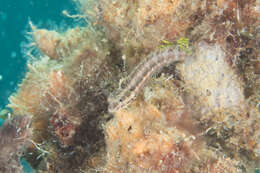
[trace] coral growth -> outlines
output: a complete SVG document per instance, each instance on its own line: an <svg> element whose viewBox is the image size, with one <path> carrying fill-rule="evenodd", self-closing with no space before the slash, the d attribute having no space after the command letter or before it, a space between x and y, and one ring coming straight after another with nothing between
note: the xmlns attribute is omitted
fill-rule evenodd
<svg viewBox="0 0 260 173"><path fill-rule="evenodd" d="M260 21L259 0L219 0L215 1L209 0L196 1L174 0L127 1L115 0L77 0L82 14L74 16L64 12L68 17L79 17L88 21L87 26L72 28L62 33L38 28L31 23L33 43L41 53L37 59L28 63L28 71L24 80L19 86L19 90L10 97L10 106L16 119L21 115L31 117L32 128L31 135L27 136L35 145L28 146L24 153L25 158L40 172L62 172L66 173L81 172L145 172L186 173L195 172L226 173L253 172L260 166L260 84L260 38L259 31ZM1 147L6 147L17 153L17 142L9 147L6 142L2 142ZM166 50L175 50L184 57L174 56ZM19 166L15 155L14 165ZM1 136L5 129L5 125L1 131ZM114 109L115 103L120 106ZM176 60L181 61L172 65Z"/></svg>

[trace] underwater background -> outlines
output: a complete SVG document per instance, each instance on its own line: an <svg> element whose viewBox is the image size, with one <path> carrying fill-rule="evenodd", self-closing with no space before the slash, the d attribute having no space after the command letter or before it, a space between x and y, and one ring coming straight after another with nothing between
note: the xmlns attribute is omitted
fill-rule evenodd
<svg viewBox="0 0 260 173"><path fill-rule="evenodd" d="M0 111L8 104L8 98L13 92L17 90L18 84L21 83L24 77L27 70L26 65L27 58L25 54L26 48L29 43L30 39L28 32L31 32L28 23L30 21L35 21L36 26L40 26L42 25L46 26L50 29L55 29L62 30L68 27L68 23L73 23L69 19L62 15L62 10L66 9L67 10L71 11L75 10L75 7L71 0L63 0L61 4L59 0L43 0L39 1L35 0L22 0L24 1L16 0L12 1L6 0L0 0L0 50L1 54L0 59ZM30 173L34 172L30 166L23 157L22 159L21 157L20 162L23 166L25 173ZM6 117L3 117L6 111L2 111L3 116L0 115L0 126L3 124Z"/></svg>
<svg viewBox="0 0 260 173"><path fill-rule="evenodd" d="M53 29L62 30L68 27L68 25L72 23L71 20L62 15L62 10L66 9L67 10L71 11L75 10L75 6L71 0L66 0L62 1L62 3L58 0L39 0L41 1L33 0L22 0L24 1L16 0L12 1L6 0L0 0L0 50L1 54L0 59L0 110L8 103L8 98L17 88L17 84L20 83L25 75L26 69L26 57L24 53L29 42L29 40L25 37L29 37L27 33L30 31L28 22L31 20L37 27L45 26L49 29Z"/></svg>
<svg viewBox="0 0 260 173"><path fill-rule="evenodd" d="M26 172L53 173L107 172L168 173L259 173L260 157L260 20L260 0L196 0L192 1L180 0L138 0L132 1L110 0L98 0L40 1L6 2L0 0L1 71L0 139L0 173L22 173Z"/></svg>

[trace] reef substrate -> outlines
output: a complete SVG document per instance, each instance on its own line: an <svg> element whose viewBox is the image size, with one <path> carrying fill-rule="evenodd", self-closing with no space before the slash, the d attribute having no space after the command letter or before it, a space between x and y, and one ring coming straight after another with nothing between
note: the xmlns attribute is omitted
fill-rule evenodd
<svg viewBox="0 0 260 173"><path fill-rule="evenodd" d="M37 28L31 23L33 43L41 54L33 61L28 61L28 71L24 80L19 86L19 90L11 96L9 106L12 110L11 120L0 129L1 163L5 163L22 155L34 168L43 173L76 173L83 172L146 173L251 173L259 169L260 163L260 6L259 0L197 0L193 1L179 0L131 0L127 1L117 0L78 0L80 15L70 15L66 13L69 17L84 19L89 23L84 27L74 27L62 33L51 30ZM185 53L187 57L167 66L159 61L155 63L144 60L156 51L159 57L168 48L173 48ZM113 104L110 98L117 99L118 103L124 102L123 106L109 112L107 108ZM20 138L24 139L9 146L7 140ZM16 172L21 172L18 162L14 162L17 167ZM140 68L146 68L146 73L139 73ZM145 74L146 80L141 80L140 74ZM18 128L22 130L20 135L15 135ZM127 87L136 83L138 87ZM140 83L131 79L139 79ZM5 129L11 126L9 132ZM3 165L0 170L6 170ZM25 119L28 125L24 125Z"/></svg>

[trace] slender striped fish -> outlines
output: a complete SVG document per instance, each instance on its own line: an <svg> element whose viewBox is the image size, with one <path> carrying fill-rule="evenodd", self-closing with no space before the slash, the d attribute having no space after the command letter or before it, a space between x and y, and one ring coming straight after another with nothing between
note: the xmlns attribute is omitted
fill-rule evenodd
<svg viewBox="0 0 260 173"><path fill-rule="evenodd" d="M108 112L113 113L121 109L126 107L138 94L144 86L146 82L154 73L159 71L164 67L169 65L175 62L182 61L188 57L190 55L188 55L183 51L181 51L177 48L166 48L165 50L161 50L148 55L148 57L134 68L134 69L127 78L125 82L125 87L120 89L116 95L110 95L108 99L109 106L108 107Z"/></svg>

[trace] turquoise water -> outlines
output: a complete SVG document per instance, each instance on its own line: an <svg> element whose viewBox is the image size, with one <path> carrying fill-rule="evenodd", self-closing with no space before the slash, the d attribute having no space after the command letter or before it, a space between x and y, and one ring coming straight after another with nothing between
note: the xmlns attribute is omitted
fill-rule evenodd
<svg viewBox="0 0 260 173"><path fill-rule="evenodd" d="M0 125L1 127L7 117L1 110L8 104L8 98L11 94L17 90L17 85L21 82L25 75L26 71L26 62L28 57L25 56L26 49L26 45L30 42L30 36L28 40L28 34L26 34L30 29L28 23L29 19L38 27L60 30L60 31L64 30L73 24L72 20L67 18L60 13L65 9L72 13L75 13L75 6L71 0L4 0L0 0L0 71L0 112L2 113L0 116ZM25 173L33 173L35 172L26 161L26 160L21 157L20 162L23 166Z"/></svg>
<svg viewBox="0 0 260 173"><path fill-rule="evenodd" d="M36 173L36 172L24 158L20 158L20 164L23 165L23 172L26 173Z"/></svg>
<svg viewBox="0 0 260 173"><path fill-rule="evenodd" d="M2 118L0 118L0 128L4 122L4 119Z"/></svg>
<svg viewBox="0 0 260 173"><path fill-rule="evenodd" d="M29 36L26 32L30 31L28 21L31 20L37 27L41 27L51 29L58 29L63 30L71 25L73 22L72 20L67 18L61 14L62 10L67 10L72 13L75 13L75 6L72 0L5 0L0 0L0 68L0 109L4 107L8 102L8 98L17 88L17 84L21 81L25 74L26 70L26 58L23 52L26 51L25 47L29 41L25 38Z"/></svg>

